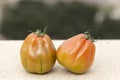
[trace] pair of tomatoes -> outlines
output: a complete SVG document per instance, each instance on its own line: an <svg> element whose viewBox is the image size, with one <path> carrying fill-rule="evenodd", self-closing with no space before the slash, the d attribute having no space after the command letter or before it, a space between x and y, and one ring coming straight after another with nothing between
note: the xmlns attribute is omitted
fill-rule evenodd
<svg viewBox="0 0 120 80"><path fill-rule="evenodd" d="M38 30L35 32L33 32L28 35L24 41L21 47L20 52L21 61L24 68L29 72L34 73L38 73L40 74L48 72L52 69L55 63L55 62L57 58L58 62L68 70L74 73L83 73L87 71L89 69L93 62L95 53L95 46L93 42L93 38L87 33L81 34L79 34L70 38L66 40L59 46L57 50L56 50L54 45L51 39L46 33L42 32L40 31L42 30Z"/></svg>

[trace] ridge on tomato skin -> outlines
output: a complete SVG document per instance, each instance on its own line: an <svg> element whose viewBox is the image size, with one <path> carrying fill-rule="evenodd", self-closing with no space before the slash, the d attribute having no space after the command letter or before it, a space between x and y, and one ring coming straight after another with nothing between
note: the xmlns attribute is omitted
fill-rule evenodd
<svg viewBox="0 0 120 80"><path fill-rule="evenodd" d="M74 73L83 73L87 71L91 66L94 60L95 52L95 46L93 42L94 41L92 37L93 36L90 36L88 32L87 32L83 34L79 34L72 37L64 41L58 48L56 54L58 62L68 70Z"/></svg>
<svg viewBox="0 0 120 80"><path fill-rule="evenodd" d="M42 30L38 30L35 32L33 32L28 35L24 41L20 49L20 56L21 62L26 71L33 73L37 73L40 74L49 72L53 67L55 63L56 59L56 50L54 45L51 39L46 33L41 31Z"/></svg>

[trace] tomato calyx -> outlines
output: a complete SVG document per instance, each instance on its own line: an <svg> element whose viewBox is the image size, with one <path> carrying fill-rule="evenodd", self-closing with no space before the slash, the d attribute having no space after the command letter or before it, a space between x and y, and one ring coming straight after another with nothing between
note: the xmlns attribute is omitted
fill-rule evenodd
<svg viewBox="0 0 120 80"><path fill-rule="evenodd" d="M91 41L94 42L95 42L94 38L91 36L89 31L88 31L84 32L84 34L86 39Z"/></svg>
<svg viewBox="0 0 120 80"><path fill-rule="evenodd" d="M46 33L46 26L43 31L41 29L37 29L34 33L35 34L39 37L41 37L45 35Z"/></svg>

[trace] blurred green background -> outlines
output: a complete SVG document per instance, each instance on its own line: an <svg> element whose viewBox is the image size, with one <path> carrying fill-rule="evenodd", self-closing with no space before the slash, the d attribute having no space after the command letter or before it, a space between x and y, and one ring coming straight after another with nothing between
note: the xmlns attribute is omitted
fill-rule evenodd
<svg viewBox="0 0 120 80"><path fill-rule="evenodd" d="M90 5L83 3L74 1L70 3L62 2L60 1L54 4L48 4L44 2L41 1L23 0L21 1L19 1L15 7L9 7L7 4L4 8L3 13L4 17L3 15L0 26L0 34L6 38L4 39L13 39L17 40L20 39L24 39L30 32L28 31L34 31L37 29L43 29L46 25L47 27L47 34L53 39L66 39L77 34L82 33L86 31L90 30L92 35L95 39L120 39L120 21L119 19L115 20L110 18L109 16L111 12L110 10L113 8L111 8L103 9L104 12L99 15L98 13L100 9L96 6ZM100 16L101 15L103 16Z"/></svg>

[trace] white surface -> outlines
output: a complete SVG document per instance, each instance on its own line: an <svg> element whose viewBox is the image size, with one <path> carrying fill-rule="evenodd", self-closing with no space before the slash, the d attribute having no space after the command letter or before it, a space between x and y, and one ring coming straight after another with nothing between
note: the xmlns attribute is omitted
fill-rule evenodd
<svg viewBox="0 0 120 80"><path fill-rule="evenodd" d="M23 41L0 41L0 80L120 80L119 77L120 79L120 40L97 40L99 41L95 42L96 48L96 54L95 58L94 63L87 73L78 75L76 74L71 73L67 71L61 66L57 63L55 65L52 71L46 74L40 75L35 74L31 74L25 71L21 64L20 59L20 48ZM54 43L57 49L57 47L64 41L60 41L54 40Z"/></svg>

